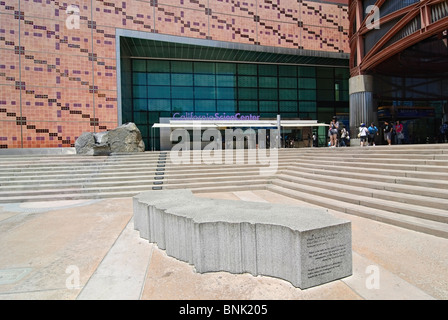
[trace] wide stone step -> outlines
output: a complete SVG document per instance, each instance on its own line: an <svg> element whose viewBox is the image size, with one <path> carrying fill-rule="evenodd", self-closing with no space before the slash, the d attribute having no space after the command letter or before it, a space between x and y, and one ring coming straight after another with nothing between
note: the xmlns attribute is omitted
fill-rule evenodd
<svg viewBox="0 0 448 320"><path fill-rule="evenodd" d="M278 179L303 185L307 185L326 189L332 192L335 188L340 192L344 192L353 195L359 195L402 203L418 205L437 209L446 210L448 207L448 199L442 199L431 196L425 196L414 194L387 191L383 188L379 191L374 185L373 189L368 182L363 184L353 185L357 182L348 178L346 182L336 181L329 183L328 177L321 176L321 179L312 174L297 174L290 172L285 172L285 173L277 176Z"/></svg>
<svg viewBox="0 0 448 320"><path fill-rule="evenodd" d="M131 191L117 191L113 192L93 193L81 193L77 192L73 193L56 194L48 195L45 194L41 195L23 196L5 197L0 194L0 203L10 203L33 202L47 201L70 200L98 199L111 198L125 198L134 196L140 193L149 189L143 189L145 190Z"/></svg>
<svg viewBox="0 0 448 320"><path fill-rule="evenodd" d="M72 167L68 166L64 168L41 168L35 169L29 168L10 170L0 171L0 177L4 177L22 175L47 175L51 174L54 175L66 173L75 174L79 174L91 172L111 172L109 173L118 172L129 172L149 170L156 168L158 164L147 164L149 165L133 166L120 165L118 166L104 166L92 167L74 166Z"/></svg>
<svg viewBox="0 0 448 320"><path fill-rule="evenodd" d="M341 172L351 173L366 174L380 174L384 176L405 177L411 178L430 179L439 179L448 180L448 173L441 172L418 171L383 168L356 167L350 166L345 166L341 164L328 164L328 165L317 163L301 163L292 165L291 168L299 169L306 168L313 168L323 170L337 170Z"/></svg>
<svg viewBox="0 0 448 320"><path fill-rule="evenodd" d="M349 204L345 202L333 199L331 200L324 196L311 195L306 192L302 192L275 185L269 185L267 189L274 192L315 205L329 209L370 219L412 230L444 238L448 238L448 224L434 221L395 213L387 211L354 204Z"/></svg>
<svg viewBox="0 0 448 320"><path fill-rule="evenodd" d="M448 223L448 211L434 208L427 208L423 206L401 203L393 201L374 198L357 194L352 194L339 191L341 189L330 190L321 187L317 187L290 182L278 179L274 179L271 184L294 190L307 193L310 195L314 195L327 198L327 201L331 201L336 200L341 202L363 206L404 215L407 215L439 222Z"/></svg>
<svg viewBox="0 0 448 320"><path fill-rule="evenodd" d="M354 188L361 187L377 190L384 190L385 193L397 193L410 195L411 197L420 195L431 198L438 198L446 200L448 199L448 193L446 190L437 188L431 188L408 185L398 185L395 183L379 182L367 179L357 179L346 177L337 177L336 182L340 189L344 189L350 186ZM328 182L329 178L328 173L324 172L320 173L314 170L307 172L304 170L299 171L297 170L289 170L284 172L288 176L297 177L301 177L319 181Z"/></svg>
<svg viewBox="0 0 448 320"><path fill-rule="evenodd" d="M39 174L23 175L19 175L4 176L0 177L0 185L13 181L26 181L33 180L37 181L54 180L67 180L83 178L89 179L90 178L110 178L123 179L127 177L138 176L150 176L155 174L157 168L152 168L151 170L135 171L136 172L122 171L123 172L115 171L93 171L71 172L63 172L44 174L46 173Z"/></svg>
<svg viewBox="0 0 448 320"><path fill-rule="evenodd" d="M0 192L0 203L20 202L29 201L42 201L60 199L95 199L103 197L119 196L122 197L131 196L144 191L156 189L178 189L187 188L203 190L207 189L210 190L217 187L226 187L228 191L233 188L237 187L241 190L246 190L253 189L254 184L257 189L267 186L267 178L262 179L257 177L246 177L243 179L229 179L223 178L221 182L215 178L192 181L172 181L168 184L164 181L151 179L129 186L129 183L121 185L117 184L104 184L100 186L91 185L87 184L82 186L70 186L64 187L60 185L42 188L33 188L26 190L21 190L17 189L13 190ZM156 183L163 182L160 184Z"/></svg>
<svg viewBox="0 0 448 320"><path fill-rule="evenodd" d="M319 160L297 159L296 164L299 165L311 164L316 165L320 165L326 167L332 167L330 166L339 167L349 167L355 169L375 169L388 170L428 172L433 172L442 173L448 176L448 165L443 166L425 165L396 164L392 164L387 161L379 162L374 162L354 161L352 162L344 161L340 159L327 157L328 158Z"/></svg>
<svg viewBox="0 0 448 320"><path fill-rule="evenodd" d="M435 160L433 159L415 159L406 157L405 159L397 159L389 157L380 157L364 156L360 155L348 157L344 156L338 157L306 156L299 155L296 157L296 161L330 161L328 160L336 161L339 163L350 164L354 163L369 164L380 164L378 165L386 164L391 165L416 166L435 166L448 167L448 160L442 159Z"/></svg>
<svg viewBox="0 0 448 320"><path fill-rule="evenodd" d="M268 182L268 179L259 178L257 179L244 180L236 181L223 181L218 183L213 181L209 182L196 182L176 183L172 183L160 186L164 189L193 189L191 190L208 188L210 190L218 186L226 187L230 188L236 186L246 186L249 188L254 185L261 185L266 186Z"/></svg>
<svg viewBox="0 0 448 320"><path fill-rule="evenodd" d="M351 168L318 166L304 164L300 166L294 166L292 170L323 174L333 177L344 178L359 179L371 181L390 183L408 185L419 186L431 188L435 188L448 189L448 181L444 180L437 180L437 176L432 176L433 179L426 179L411 177L405 177L409 172L401 172L403 176L399 176L396 171L396 175L384 174L384 170L380 171L372 170L374 171L364 170L352 170Z"/></svg>

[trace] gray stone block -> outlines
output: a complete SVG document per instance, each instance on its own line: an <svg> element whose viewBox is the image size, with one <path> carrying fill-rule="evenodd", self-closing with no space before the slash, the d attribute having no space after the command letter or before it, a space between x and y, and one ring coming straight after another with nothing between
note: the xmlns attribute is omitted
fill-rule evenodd
<svg viewBox="0 0 448 320"><path fill-rule="evenodd" d="M94 133L88 132L84 132L76 139L75 144L76 152L77 154L88 155L94 155L93 146L95 146L95 138Z"/></svg>
<svg viewBox="0 0 448 320"><path fill-rule="evenodd" d="M95 144L92 149L93 149L93 155L96 156L109 156L111 153L111 149L109 144Z"/></svg>
<svg viewBox="0 0 448 320"><path fill-rule="evenodd" d="M75 142L76 153L86 155L109 155L112 153L124 153L145 152L145 145L141 133L138 128L134 123L126 123L112 130L97 133L87 132L82 133Z"/></svg>
<svg viewBox="0 0 448 320"><path fill-rule="evenodd" d="M188 190L164 190L144 192L134 197L134 217L135 229L140 231L140 236L156 244L170 256L194 265L198 273L224 271L235 273L246 273L276 277L289 281L295 286L304 289L349 276L352 272L351 227L350 222L333 216L323 209L307 208L278 204L197 198Z"/></svg>

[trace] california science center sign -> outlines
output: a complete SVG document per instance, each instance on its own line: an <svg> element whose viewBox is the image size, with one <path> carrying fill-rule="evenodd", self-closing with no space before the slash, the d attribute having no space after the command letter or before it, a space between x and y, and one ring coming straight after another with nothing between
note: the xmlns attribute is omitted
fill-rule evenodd
<svg viewBox="0 0 448 320"><path fill-rule="evenodd" d="M210 114L206 113L205 115L196 115L192 112L186 112L182 114L180 113L174 113L172 119L173 120L260 120L260 115L251 115L253 114L246 115L242 115L239 113L232 114L220 113Z"/></svg>

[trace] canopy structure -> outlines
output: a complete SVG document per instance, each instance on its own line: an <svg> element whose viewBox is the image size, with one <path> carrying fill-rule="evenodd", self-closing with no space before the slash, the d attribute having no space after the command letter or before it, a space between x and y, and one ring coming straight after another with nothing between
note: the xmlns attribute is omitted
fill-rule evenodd
<svg viewBox="0 0 448 320"><path fill-rule="evenodd" d="M187 129L192 128L235 128L239 127L248 128L275 128L279 126L281 127L296 128L313 127L330 126L327 124L319 123L315 120L280 120L280 124L275 120L246 120L248 121L240 120L170 120L170 123L155 123L151 128L183 128Z"/></svg>
<svg viewBox="0 0 448 320"><path fill-rule="evenodd" d="M214 120L184 120L170 119L169 122L163 123L156 123L151 127L151 131L157 128L167 130L184 129L189 130L200 129L207 129L214 128L220 130L228 128L242 128L265 129L277 129L281 132L282 128L294 129L295 128L299 129L309 127L327 127L330 125L323 123L318 123L317 120L283 120L279 119L278 122L276 119L270 120L222 120L218 119ZM154 139L154 134L152 131L152 139ZM152 144L154 150L154 140Z"/></svg>

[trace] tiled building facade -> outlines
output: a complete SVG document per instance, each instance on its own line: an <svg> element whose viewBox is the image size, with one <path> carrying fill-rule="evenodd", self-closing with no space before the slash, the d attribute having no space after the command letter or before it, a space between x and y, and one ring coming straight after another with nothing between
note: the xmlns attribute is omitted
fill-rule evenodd
<svg viewBox="0 0 448 320"><path fill-rule="evenodd" d="M115 1L97 0L0 0L0 148L61 147L73 146L77 137L84 131L97 132L115 128L119 123L116 30L121 29L201 39L254 45L340 53L349 53L347 1L261 0L154 0L148 1L126 0ZM79 11L79 26L76 25L77 16L76 7Z"/></svg>

